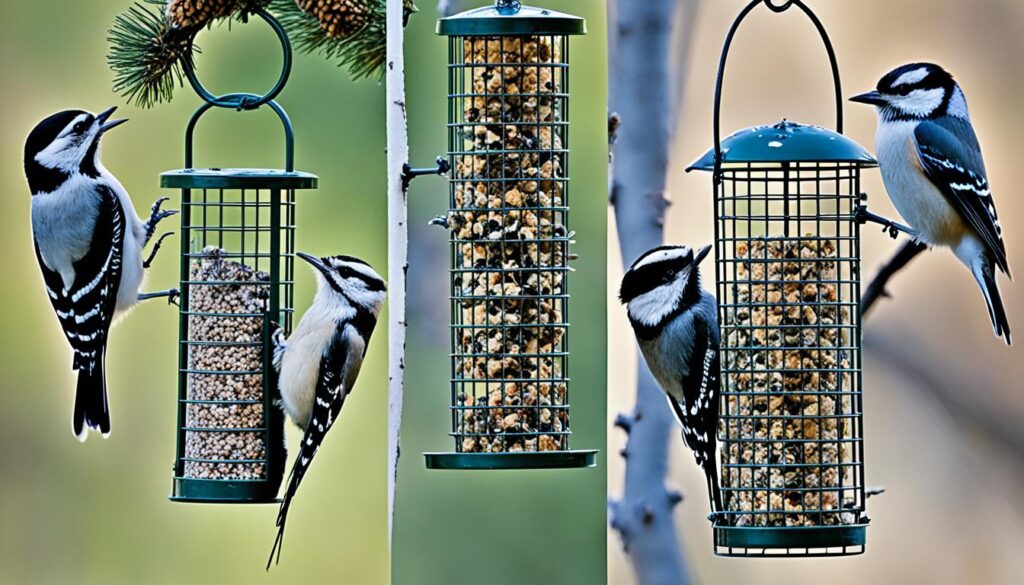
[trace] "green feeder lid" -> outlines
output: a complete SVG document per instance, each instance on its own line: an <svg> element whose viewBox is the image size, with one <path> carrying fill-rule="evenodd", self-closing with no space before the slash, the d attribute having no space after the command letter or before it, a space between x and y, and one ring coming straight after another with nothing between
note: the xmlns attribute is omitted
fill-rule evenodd
<svg viewBox="0 0 1024 585"><path fill-rule="evenodd" d="M535 7L520 5L517 1L512 3L481 7L438 20L436 32L441 35L452 36L506 36L529 35L577 35L586 34L586 21L580 17Z"/></svg>
<svg viewBox="0 0 1024 585"><path fill-rule="evenodd" d="M826 162L837 162L858 163L864 167L877 166L877 161L866 149L847 137L834 131L821 127L796 123L784 120L772 126L757 126L738 131L721 141L722 160L723 164L736 163ZM698 170L713 171L715 152L713 148L685 170Z"/></svg>
<svg viewBox="0 0 1024 585"><path fill-rule="evenodd" d="M233 169L208 168L204 169L181 169L162 173L160 184L162 188L205 189L313 189L317 187L319 177L309 173L268 169Z"/></svg>

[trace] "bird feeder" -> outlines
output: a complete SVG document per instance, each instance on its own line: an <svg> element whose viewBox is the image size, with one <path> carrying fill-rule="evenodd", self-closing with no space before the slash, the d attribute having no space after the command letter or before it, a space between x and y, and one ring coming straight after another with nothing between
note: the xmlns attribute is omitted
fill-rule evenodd
<svg viewBox="0 0 1024 585"><path fill-rule="evenodd" d="M438 21L437 32L449 38L448 142L450 174L450 208L445 221L450 231L451 325L451 434L455 442L455 452L426 454L427 467L437 469L556 468L593 466L596 451L570 451L569 366L569 248L573 235L569 227L568 150L569 108L569 35L586 34L583 18L500 0L493 6L467 11Z"/></svg>
<svg viewBox="0 0 1024 585"><path fill-rule="evenodd" d="M292 126L284 110L274 100L287 82L291 63L290 44L280 24L264 11L254 12L278 33L284 53L284 67L276 86L264 95L242 93L214 96L202 86L189 62L185 63L185 75L204 102L192 116L185 133L185 168L161 174L161 187L181 190L181 239L178 406L178 435L172 500L191 502L249 503L274 502L283 476L285 458L282 411L274 404L280 398L271 357L271 335L278 326L289 333L292 322L296 190L316 188L317 176L294 171ZM194 164L194 129L203 115L216 107L248 112L265 106L274 112L285 128L285 169L197 168Z"/></svg>
<svg viewBox="0 0 1024 585"><path fill-rule="evenodd" d="M714 147L690 167L712 172L714 189L716 273L721 339L721 395L718 433L723 511L713 517L715 553L722 556L825 556L863 553L867 526L863 458L861 317L859 312L861 267L860 246L861 170L878 165L869 152L842 134L842 96L835 54L821 22L800 0L775 5L769 0L754 0L742 11L726 37L718 72L714 109ZM742 130L722 140L720 130L722 84L730 45L738 26L751 10L763 3L776 13L796 6L812 20L824 42L831 63L837 104L836 131L787 121Z"/></svg>

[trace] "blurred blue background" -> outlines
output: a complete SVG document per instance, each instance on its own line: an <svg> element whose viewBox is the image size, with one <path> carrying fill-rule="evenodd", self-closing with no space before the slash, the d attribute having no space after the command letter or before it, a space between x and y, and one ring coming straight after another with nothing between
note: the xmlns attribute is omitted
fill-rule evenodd
<svg viewBox="0 0 1024 585"><path fill-rule="evenodd" d="M81 108L96 112L116 103L131 121L104 138L103 161L128 189L143 216L154 199L164 193L158 187L158 173L182 166L184 125L199 101L188 88L179 90L173 103L145 111L130 107L110 91L112 76L106 65L106 30L129 0L54 1L5 3L0 28L3 130L0 136L0 246L4 250L6 277L0 281L0 304L6 311L0 345L0 579L4 583L235 583L247 580L282 583L309 582L384 583L387 562L385 469L386 327L380 326L374 336L358 385L302 487L290 514L282 562L267 575L263 568L275 534L276 506L219 506L169 503L175 437L177 315L161 300L144 303L113 329L107 361L113 431L106 441L95 435L80 445L70 431L74 378L70 353L47 301L32 249L28 192L21 166L24 137L39 120L60 109ZM365 259L386 274L384 93L377 81L348 82L346 73L318 57L297 56L290 84L280 98L295 125L297 168L320 175L321 188L299 193L297 249L319 254L349 253ZM278 43L268 28L256 23L200 33L199 75L213 92L262 91L275 80L280 62ZM206 116L197 133L197 164L213 166L282 166L282 132L275 116L267 111L241 114L222 110ZM149 276L148 290L175 286L178 273L177 238L169 239ZM296 306L300 315L311 299L314 280L308 269L297 268ZM299 432L289 426L289 438L294 445ZM161 227L177 230L177 217Z"/></svg>
<svg viewBox="0 0 1024 585"><path fill-rule="evenodd" d="M599 0L552 0L530 4L586 17L589 35L571 38L571 145L570 182L571 228L577 233L575 272L571 274L571 448L602 449L596 468L577 470L482 471L427 471L421 452L454 450L449 413L448 242L445 230L425 225L448 208L447 182L436 178L420 178L410 192L411 253L407 374L392 565L394 585L487 585L524 584L594 585L606 582L606 456L603 450L608 423L606 413L605 328L607 165L605 3ZM446 150L447 41L434 34L434 2L421 2L421 13L413 16L406 36L407 103L413 162L421 167ZM491 4L481 0L459 3L462 9Z"/></svg>

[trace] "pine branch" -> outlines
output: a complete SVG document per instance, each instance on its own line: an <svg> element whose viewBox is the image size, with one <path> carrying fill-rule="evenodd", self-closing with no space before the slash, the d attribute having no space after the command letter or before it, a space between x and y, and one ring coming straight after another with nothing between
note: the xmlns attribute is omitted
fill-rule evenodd
<svg viewBox="0 0 1024 585"><path fill-rule="evenodd" d="M185 59L192 59L189 47L192 30L171 26L166 16L166 0L144 0L131 6L127 11L117 16L108 34L110 49L107 59L109 66L115 75L113 90L138 106L148 108L157 103L170 101L176 86L182 86L184 75L182 65Z"/></svg>
<svg viewBox="0 0 1024 585"><path fill-rule="evenodd" d="M374 78L383 79L386 50L386 0L351 0L333 11L318 5L308 5L309 12L295 0L272 0L270 9L289 33L297 50L309 54L319 54L343 68L347 68L353 79ZM409 16L417 10L411 0L404 0L403 25L407 24Z"/></svg>

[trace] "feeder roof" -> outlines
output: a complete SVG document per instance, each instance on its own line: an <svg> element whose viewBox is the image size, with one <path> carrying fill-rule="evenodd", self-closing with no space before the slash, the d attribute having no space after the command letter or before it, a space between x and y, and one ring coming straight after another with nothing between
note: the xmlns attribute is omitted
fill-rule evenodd
<svg viewBox="0 0 1024 585"><path fill-rule="evenodd" d="M452 36L506 36L529 35L575 35L586 34L586 24L584 18L536 7L522 5L517 9L512 7L488 6L467 11L438 20L436 32L441 35Z"/></svg>
<svg viewBox="0 0 1024 585"><path fill-rule="evenodd" d="M313 189L317 187L318 177L310 173L272 169L204 168L206 169L181 169L161 173L161 187L168 188L199 189Z"/></svg>
<svg viewBox="0 0 1024 585"><path fill-rule="evenodd" d="M844 135L821 127L790 122L785 119L772 126L757 126L738 131L721 141L723 163L837 162L858 163L864 167L877 166L877 162L869 151ZM713 170L715 153L713 147L686 170Z"/></svg>

